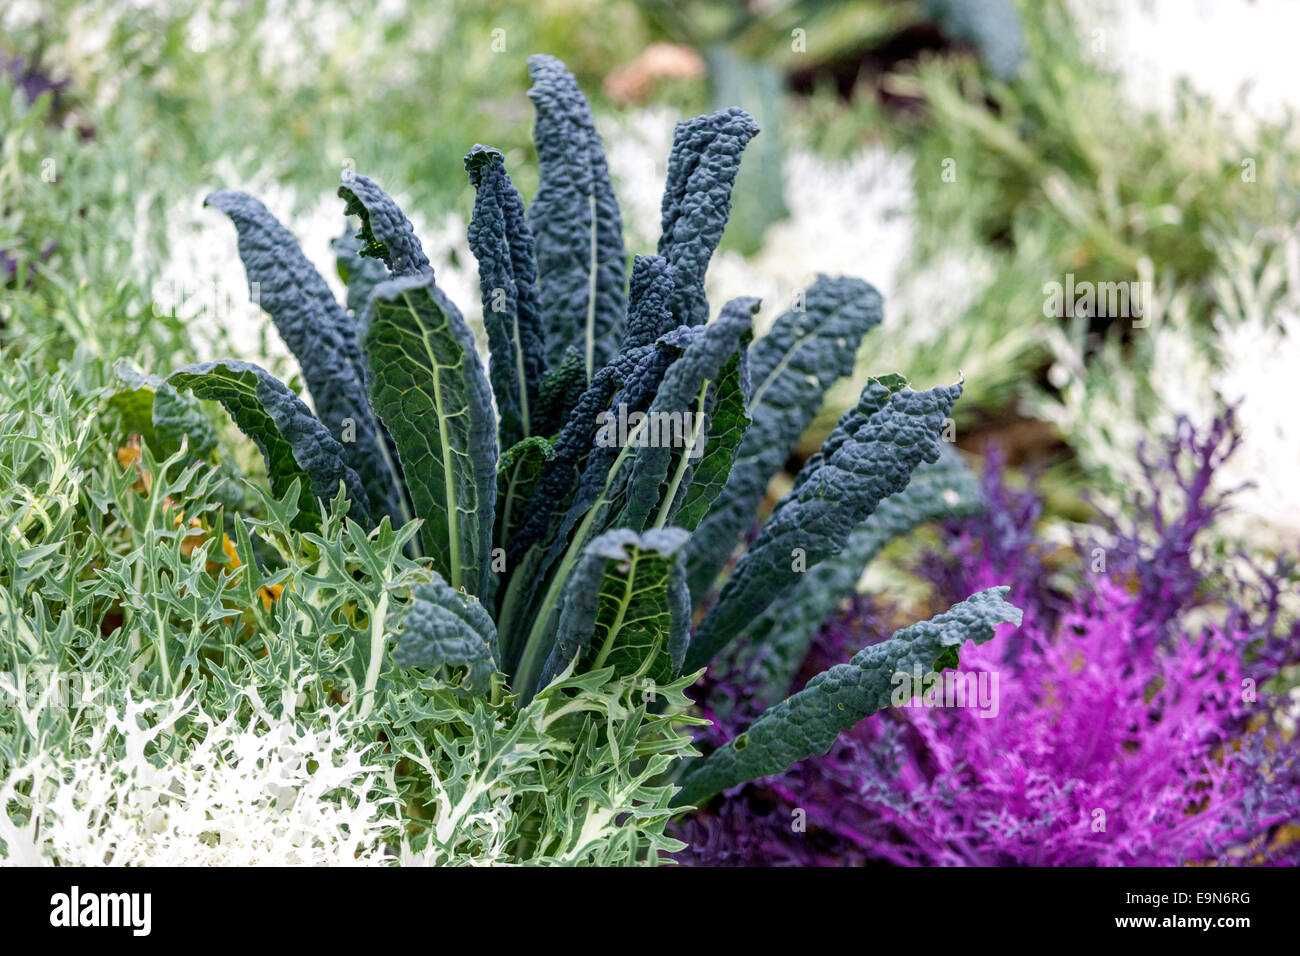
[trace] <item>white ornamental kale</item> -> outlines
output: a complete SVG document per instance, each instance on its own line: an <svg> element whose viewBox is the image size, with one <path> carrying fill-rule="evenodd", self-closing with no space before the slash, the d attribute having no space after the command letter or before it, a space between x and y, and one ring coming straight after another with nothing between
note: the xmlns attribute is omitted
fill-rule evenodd
<svg viewBox="0 0 1300 956"><path fill-rule="evenodd" d="M109 708L71 756L61 747L40 747L0 781L0 837L5 847L0 860L7 865L116 866L380 865L391 861L385 838L396 832L400 821L393 798L384 796L372 747L359 746L338 713L324 712L313 720L299 719L289 700L277 716L251 688L245 691L248 716L232 713L218 720L204 714L190 697L160 701L126 699L120 708Z"/></svg>

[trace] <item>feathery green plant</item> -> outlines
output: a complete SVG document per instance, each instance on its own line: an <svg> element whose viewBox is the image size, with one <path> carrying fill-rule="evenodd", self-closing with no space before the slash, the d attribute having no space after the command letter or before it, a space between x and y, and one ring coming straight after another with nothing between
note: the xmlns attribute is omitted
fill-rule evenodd
<svg viewBox="0 0 1300 956"><path fill-rule="evenodd" d="M427 570L404 553L417 524L365 534L338 495L302 530L296 486L277 496L249 483L247 501L231 501L230 455L204 417L176 416L191 428L181 443L169 422L172 411L205 411L190 397L123 369L132 389L83 352L51 375L25 359L0 367L0 861L208 863L242 858L409 864L524 863L649 864L682 846L665 835L673 791L664 771L692 752L683 679L660 686L653 710L640 689L613 681L609 666L561 676L524 707L499 692L473 696L431 674L370 655L374 625L393 596L433 588ZM287 779L246 762L216 768L202 754L216 726L258 735L268 719L270 733L292 732L294 740L331 740L334 777L356 775L340 792L296 796L338 804L312 810L312 826L293 828L282 809ZM166 793L166 773L211 781L203 788ZM142 722L134 740L116 730L125 722ZM157 415L157 427L140 419L148 404ZM360 692L381 668L376 694Z"/></svg>

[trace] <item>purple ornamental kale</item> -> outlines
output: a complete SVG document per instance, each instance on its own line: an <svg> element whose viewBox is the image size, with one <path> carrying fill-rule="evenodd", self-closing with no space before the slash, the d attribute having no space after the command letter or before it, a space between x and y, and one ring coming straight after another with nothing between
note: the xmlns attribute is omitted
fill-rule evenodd
<svg viewBox="0 0 1300 956"><path fill-rule="evenodd" d="M1175 865L1191 861L1295 863L1300 854L1285 825L1300 820L1300 755L1295 738L1279 732L1274 719L1284 701L1262 690L1265 680L1298 659L1300 630L1282 625L1277 582L1264 577L1253 587L1205 572L1194 558L1199 537L1225 507L1210 491L1212 475L1237 445L1231 412L1204 433L1180 422L1161 459L1142 458L1150 489L1138 498L1134 521L1110 520L1106 569L1091 571L1094 542L1079 540L1071 599L1047 584L1047 547L1034 530L1040 511L1035 494L1008 490L995 457L983 478L984 514L948 526L946 553L925 555L919 570L946 597L1005 582L1026 616L1012 652L995 642L962 650L961 673L982 674L996 690L996 708L910 706L891 710L841 736L830 752L730 794L683 825L678 836L692 844L678 858L688 864L1102 865ZM859 597L823 629L804 669L811 674L888 635L888 608ZM710 728L703 743L714 744L744 728L746 687L714 685L710 700L729 702L722 727Z"/></svg>
<svg viewBox="0 0 1300 956"><path fill-rule="evenodd" d="M68 80L55 80L34 62L30 62L22 56L7 57L0 51L0 74L6 74L16 89L21 90L27 103L31 106L43 94L50 92L52 99L50 116L57 117L62 114L62 95L68 84ZM17 274L19 263L18 255L7 249L0 248L0 274L5 282L12 281ZM43 249L41 255L42 262L54 251L55 243L51 239Z"/></svg>
<svg viewBox="0 0 1300 956"><path fill-rule="evenodd" d="M51 93L53 100L52 108L56 115L60 110L62 94L68 85L68 80L56 80L42 69L37 62L28 60L22 56L7 57L0 51L0 72L7 73L15 87L22 90L28 105L33 104L42 94Z"/></svg>

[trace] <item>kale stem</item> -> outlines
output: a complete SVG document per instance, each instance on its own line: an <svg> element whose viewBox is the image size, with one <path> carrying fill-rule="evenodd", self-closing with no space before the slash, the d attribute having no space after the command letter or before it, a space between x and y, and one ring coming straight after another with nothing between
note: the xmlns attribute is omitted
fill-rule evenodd
<svg viewBox="0 0 1300 956"><path fill-rule="evenodd" d="M549 643L544 641L551 617L556 613L561 590L567 582L570 571L580 556L598 516L603 517L610 487L628 457L630 448L637 447L640 434L649 417L640 421L630 434L609 472L602 493L590 506L564 554L558 567L552 575L543 600L524 646L519 665L515 674L515 685L525 703L531 699L537 689L533 685L539 678L544 659L543 652L549 650Z"/></svg>
<svg viewBox="0 0 1300 956"><path fill-rule="evenodd" d="M385 589L376 605L370 607L370 654L368 662L365 683L362 693L362 701L359 713L360 718L364 719L369 716L374 704L374 700L383 657L384 628L387 612L389 594Z"/></svg>
<svg viewBox="0 0 1300 956"><path fill-rule="evenodd" d="M659 530L666 525L672 506L690 465L695 448L701 437L705 416L705 399L711 382L706 379L703 383L696 401L697 412L689 446L684 449L678 463L665 495L654 527Z"/></svg>

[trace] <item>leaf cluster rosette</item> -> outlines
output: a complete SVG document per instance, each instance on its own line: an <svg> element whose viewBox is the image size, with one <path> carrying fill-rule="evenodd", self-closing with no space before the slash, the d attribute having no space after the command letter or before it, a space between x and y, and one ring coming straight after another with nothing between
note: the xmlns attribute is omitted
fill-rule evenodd
<svg viewBox="0 0 1300 956"><path fill-rule="evenodd" d="M726 223L742 152L759 129L748 113L732 107L679 123L669 159L658 248L629 262L604 152L586 100L564 65L550 56L530 57L540 187L527 207L510 179L501 150L476 144L464 159L476 196L468 242L478 262L489 363L481 362L469 324L442 289L409 219L374 180L348 170L338 190L360 229L334 243L349 299L339 304L289 233L257 199L238 193L214 192L207 202L232 218L251 289L298 361L316 416L292 391L255 365L225 361L181 368L164 381L167 390L220 401L263 453L272 490L298 487L303 530L341 493L362 530L420 520L406 546L428 568L430 584L407 588L376 606L372 661L389 652L397 666L445 675L472 696L505 686L525 705L562 674L599 671L650 693L705 667L742 637L760 634L794 660L814 627L850 593L863 566L887 541L920 523L969 510L968 475L943 438L961 383L916 391L898 376L873 377L745 549L772 477L785 465L832 385L851 373L860 340L882 320L882 297L862 279L821 276L755 341L756 299L738 298L713 311L705 293L705 275ZM951 666L962 643L985 641L1020 614L994 586L856 656L761 716L744 735L689 766L678 800L694 802L828 748L839 732L879 709L895 668ZM373 694L378 667L367 667L364 694Z"/></svg>

